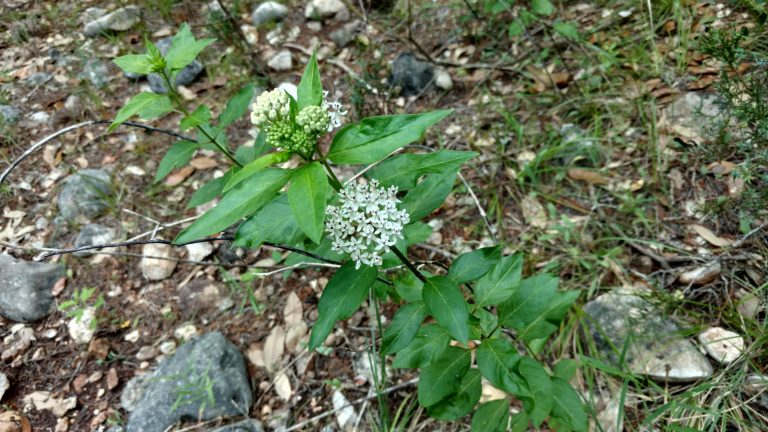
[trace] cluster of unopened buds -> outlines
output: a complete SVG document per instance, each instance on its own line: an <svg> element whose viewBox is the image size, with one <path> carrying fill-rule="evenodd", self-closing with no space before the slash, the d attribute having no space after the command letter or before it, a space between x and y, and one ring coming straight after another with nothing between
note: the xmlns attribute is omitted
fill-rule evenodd
<svg viewBox="0 0 768 432"><path fill-rule="evenodd" d="M295 120L291 115L291 100L289 95L284 89L275 89L259 95L252 107L251 120L253 124L266 133L267 143L275 147L310 157L314 151L318 138L341 125L341 116L346 115L339 102L325 102L326 92L324 92L324 99L321 106L309 106L305 107L295 115Z"/></svg>
<svg viewBox="0 0 768 432"><path fill-rule="evenodd" d="M332 241L332 249L337 252L348 253L358 269L362 264L370 266L382 265L383 256L391 246L395 245L396 241L403 238L402 229L411 220L406 210L398 210L397 205L400 201L396 197L398 187L380 188L377 179L372 179L368 183L350 184L339 191L339 205L332 205L327 207L326 231L330 234Z"/></svg>

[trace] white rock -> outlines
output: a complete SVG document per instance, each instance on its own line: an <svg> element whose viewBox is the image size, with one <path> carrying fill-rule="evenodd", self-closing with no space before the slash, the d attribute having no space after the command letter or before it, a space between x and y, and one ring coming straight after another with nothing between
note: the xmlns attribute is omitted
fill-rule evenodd
<svg viewBox="0 0 768 432"><path fill-rule="evenodd" d="M176 349L176 342L171 340L167 340L167 341L162 342L159 347L160 352L165 355L171 355L175 353Z"/></svg>
<svg viewBox="0 0 768 432"><path fill-rule="evenodd" d="M141 20L140 12L140 8L136 6L127 6L116 10L108 14L102 16L86 24L83 31L86 36L95 36L106 30L124 31L131 28Z"/></svg>
<svg viewBox="0 0 768 432"><path fill-rule="evenodd" d="M725 364L729 364L738 358L742 353L745 347L744 339L737 333L718 327L712 327L699 334L698 338L706 351L710 356L720 363Z"/></svg>
<svg viewBox="0 0 768 432"><path fill-rule="evenodd" d="M195 243L186 245L185 247L188 253L188 259L195 261L201 261L210 255L213 251L213 246L208 241L203 243Z"/></svg>
<svg viewBox="0 0 768 432"><path fill-rule="evenodd" d="M190 323L187 323L177 328L174 332L174 337L183 341L188 341L198 336L199 334L198 330L194 324Z"/></svg>
<svg viewBox="0 0 768 432"><path fill-rule="evenodd" d="M68 398L57 399L51 396L51 393L47 391L36 391L24 397L23 400L25 407L32 407L37 410L47 410L54 414L57 417L63 417L69 411L75 408L77 403L76 397L73 396Z"/></svg>
<svg viewBox="0 0 768 432"><path fill-rule="evenodd" d="M347 11L347 8L341 0L311 0L307 5L305 11L305 17L314 20L322 20L333 17L338 14Z"/></svg>
<svg viewBox="0 0 768 432"><path fill-rule="evenodd" d="M443 69L438 68L435 71L434 81L436 86L444 90L451 90L453 87L453 82L451 77L449 73Z"/></svg>
<svg viewBox="0 0 768 432"><path fill-rule="evenodd" d="M281 50L271 59L269 60L268 65L271 68L276 71L288 71L292 69L293 65L292 53L288 50Z"/></svg>
<svg viewBox="0 0 768 432"><path fill-rule="evenodd" d="M333 407L336 412L336 419L341 431L346 430L347 426L352 424L356 416L354 408L343 394L339 390L335 390L332 395L332 401Z"/></svg>
<svg viewBox="0 0 768 432"><path fill-rule="evenodd" d="M263 3L259 4L253 12L252 17L253 24L257 27L265 23L281 19L285 17L288 13L288 8L284 5L271 0Z"/></svg>
<svg viewBox="0 0 768 432"><path fill-rule="evenodd" d="M4 373L0 372L0 401L1 401L5 393L9 387L9 381L7 377Z"/></svg>
<svg viewBox="0 0 768 432"><path fill-rule="evenodd" d="M133 330L124 336L124 340L131 343L134 343L138 341L140 337L140 331L138 330Z"/></svg>
<svg viewBox="0 0 768 432"><path fill-rule="evenodd" d="M299 99L298 98L297 94L298 90L297 86L291 83L285 82L279 84L277 88L281 89L286 92L290 95L295 99Z"/></svg>
<svg viewBox="0 0 768 432"><path fill-rule="evenodd" d="M173 247L165 244L145 244L142 251L144 256L141 261L140 267L143 274L148 280L158 281L168 278L173 272L177 265L177 261L175 261L176 255ZM166 259L150 258L148 257L170 258Z"/></svg>
<svg viewBox="0 0 768 432"><path fill-rule="evenodd" d="M95 309L91 307L85 307L80 317L73 317L68 324L68 329L70 337L78 344L86 344L91 341L95 333L96 328L95 321L96 318Z"/></svg>
<svg viewBox="0 0 768 432"><path fill-rule="evenodd" d="M39 124L46 123L49 119L50 118L49 114L43 111L39 111L29 115L29 120L35 123Z"/></svg>
<svg viewBox="0 0 768 432"><path fill-rule="evenodd" d="M137 166L133 165L129 166L128 166L124 169L124 173L135 176L140 177L145 176L146 172L141 168Z"/></svg>

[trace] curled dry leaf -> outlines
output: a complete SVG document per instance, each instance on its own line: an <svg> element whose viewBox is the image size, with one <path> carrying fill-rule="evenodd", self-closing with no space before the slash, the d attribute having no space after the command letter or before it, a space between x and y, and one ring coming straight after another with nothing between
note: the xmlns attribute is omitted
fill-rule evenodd
<svg viewBox="0 0 768 432"><path fill-rule="evenodd" d="M714 280L722 271L720 264L716 262L708 265L695 268L682 273L678 278L679 282L683 284L704 285Z"/></svg>
<svg viewBox="0 0 768 432"><path fill-rule="evenodd" d="M692 229L701 237L709 243L715 246L720 247L726 247L732 245L734 241L720 237L715 234L709 229L701 225L695 224L691 224L690 227Z"/></svg>
<svg viewBox="0 0 768 432"><path fill-rule="evenodd" d="M168 186L175 186L181 183L194 172L194 168L190 166L186 166L173 173L166 178L165 185Z"/></svg>
<svg viewBox="0 0 768 432"><path fill-rule="evenodd" d="M609 180L601 174L595 171L577 168L573 168L568 170L568 176L574 180L583 181L590 184L599 185L607 185L609 182Z"/></svg>
<svg viewBox="0 0 768 432"><path fill-rule="evenodd" d="M525 221L530 225L537 228L546 228L548 223L546 212L544 208L535 197L527 196L522 199L521 208Z"/></svg>
<svg viewBox="0 0 768 432"><path fill-rule="evenodd" d="M272 372L276 371L281 362L284 351L286 335L284 328L278 324L272 330L266 340L263 351L265 367L266 367L268 371Z"/></svg>
<svg viewBox="0 0 768 432"><path fill-rule="evenodd" d="M253 364L258 367L267 367L264 359L264 353L262 349L255 345L247 350L247 356L249 361Z"/></svg>
<svg viewBox="0 0 768 432"><path fill-rule="evenodd" d="M287 401L290 399L292 392L290 381L287 376L284 372L279 372L275 377L274 382L274 386L275 390L278 395L283 401Z"/></svg>
<svg viewBox="0 0 768 432"><path fill-rule="evenodd" d="M286 303L283 310L284 321L285 325L289 328L294 325L302 321L303 315L303 307L301 301L298 296L295 292L291 292L288 296Z"/></svg>

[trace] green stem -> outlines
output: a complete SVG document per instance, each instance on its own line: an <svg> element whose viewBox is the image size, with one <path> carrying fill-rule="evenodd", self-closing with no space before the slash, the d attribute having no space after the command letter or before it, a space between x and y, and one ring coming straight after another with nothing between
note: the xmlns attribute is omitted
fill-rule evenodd
<svg viewBox="0 0 768 432"><path fill-rule="evenodd" d="M396 246L391 246L390 249L400 260L422 283L426 282L426 278L420 272L409 260Z"/></svg>
<svg viewBox="0 0 768 432"><path fill-rule="evenodd" d="M383 392L386 382L386 356L380 348L378 351L381 370L380 378L372 365L371 364L376 387L377 399L379 405L381 428L384 432L388 430L388 405ZM379 305L379 301L373 289L370 295L374 307L374 311L377 321L377 327L379 334L383 338L383 327ZM371 342L372 349L376 350L375 336ZM372 363L369 357L369 361Z"/></svg>
<svg viewBox="0 0 768 432"><path fill-rule="evenodd" d="M343 187L342 183L339 180L335 174L331 167L325 159L320 159L321 162L324 166L331 180L331 183L335 190L338 191Z"/></svg>
<svg viewBox="0 0 768 432"><path fill-rule="evenodd" d="M167 73L163 70L161 74L167 86L169 96L176 106L185 116L189 116L189 112L183 104L175 90L175 87L171 85L170 79ZM195 128L199 131L223 153L227 157L235 164L242 169L243 166L226 148L213 137L200 125Z"/></svg>

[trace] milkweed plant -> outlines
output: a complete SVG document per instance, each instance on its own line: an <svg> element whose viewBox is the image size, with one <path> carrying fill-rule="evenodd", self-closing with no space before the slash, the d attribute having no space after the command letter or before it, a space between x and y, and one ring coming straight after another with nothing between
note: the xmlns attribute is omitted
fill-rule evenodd
<svg viewBox="0 0 768 432"><path fill-rule="evenodd" d="M418 370L418 402L434 418L452 422L472 413L472 431L524 430L544 424L556 431L587 431L587 419L579 396L569 383L576 370L576 361L568 359L547 366L536 358L579 294L574 291L558 291L558 277L545 273L523 278L523 255L504 255L502 245L477 249L460 255L438 275L419 269L408 259L408 247L425 240L432 230L423 220L440 207L453 188L462 165L477 155L468 151L438 150L429 153L395 152L421 139L426 129L452 113L448 110L371 117L341 126L346 112L324 92L315 55L310 58L294 96L279 88L261 93L252 104L254 87L250 84L237 93L216 118L205 104L188 111L172 84L177 73L193 61L214 39L195 39L188 25L181 26L165 56L147 39L145 54L120 56L113 61L126 72L159 74L167 84L167 94L138 93L118 111L111 130L135 115L151 120L172 112L181 113L180 129L197 131L196 141L179 141L172 145L158 166L155 182L189 162L196 150L209 149L222 153L232 163L226 174L203 185L190 197L189 209L218 199L218 203L180 233L173 242L179 245L235 228L235 246L258 249L264 242L287 245L341 263L322 291L307 349L320 349L337 322L349 318L366 300L394 302L399 307L374 346L386 366ZM224 131L250 110L251 123L260 131L254 142L231 151ZM480 402L483 381L505 392L504 398ZM345 164L354 167L359 174L344 181L335 172ZM333 134L325 154L317 142L328 134ZM299 162L293 169L284 167L291 158Z"/></svg>

